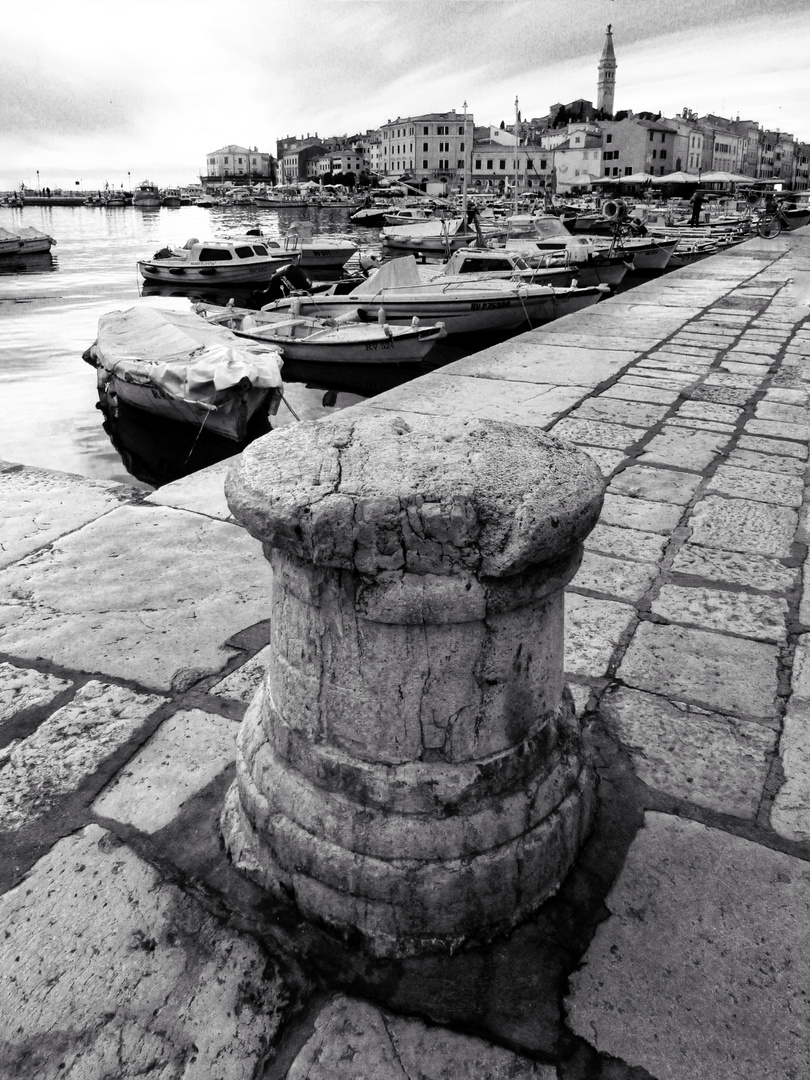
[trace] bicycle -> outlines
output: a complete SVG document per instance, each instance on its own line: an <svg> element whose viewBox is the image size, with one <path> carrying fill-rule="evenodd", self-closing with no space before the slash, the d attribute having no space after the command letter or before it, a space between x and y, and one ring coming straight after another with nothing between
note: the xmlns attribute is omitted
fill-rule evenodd
<svg viewBox="0 0 810 1080"><path fill-rule="evenodd" d="M764 238L774 238L780 234L783 229L790 230L791 223L781 203L774 199L766 199L764 210L757 223L757 234ZM795 205L791 204L790 208L795 209Z"/></svg>

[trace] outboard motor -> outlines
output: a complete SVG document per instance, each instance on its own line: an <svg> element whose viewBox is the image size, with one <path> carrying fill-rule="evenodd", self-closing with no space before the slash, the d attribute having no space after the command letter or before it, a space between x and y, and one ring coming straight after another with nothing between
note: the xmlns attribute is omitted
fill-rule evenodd
<svg viewBox="0 0 810 1080"><path fill-rule="evenodd" d="M294 263L289 263L279 268L272 276L264 289L255 291L249 294L248 300L250 305L258 309L265 304L275 300L287 297L301 291L311 291L313 284L312 279L301 267Z"/></svg>

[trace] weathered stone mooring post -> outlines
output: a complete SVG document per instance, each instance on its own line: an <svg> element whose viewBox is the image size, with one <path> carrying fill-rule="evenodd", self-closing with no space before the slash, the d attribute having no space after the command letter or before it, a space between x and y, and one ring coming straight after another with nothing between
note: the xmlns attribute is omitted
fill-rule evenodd
<svg viewBox="0 0 810 1080"><path fill-rule="evenodd" d="M240 731L237 772L221 821L226 845L236 865L277 896L293 902L305 917L343 933L359 931L372 955L393 956L452 947L507 931L554 893L577 855L592 816L594 779L581 751L578 727L563 674L563 589L580 564L582 539L594 526L601 506L604 482L586 454L535 429L476 419L399 418L352 410L325 421L288 428L249 446L228 478L227 495L233 514L263 545L273 569L271 661L263 685L250 706Z"/></svg>

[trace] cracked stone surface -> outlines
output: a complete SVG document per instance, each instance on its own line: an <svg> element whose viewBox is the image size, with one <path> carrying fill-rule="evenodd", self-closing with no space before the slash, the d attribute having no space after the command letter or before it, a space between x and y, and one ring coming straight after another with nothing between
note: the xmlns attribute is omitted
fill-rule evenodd
<svg viewBox="0 0 810 1080"><path fill-rule="evenodd" d="M538 1063L477 1038L426 1025L421 1021L392 1015L366 1003L339 996L326 1005L317 1017L313 1034L296 1057L284 1080L452 1080L463 1077L467 1080L557 1080L555 1067Z"/></svg>
<svg viewBox="0 0 810 1080"><path fill-rule="evenodd" d="M657 790L703 807L753 820L760 804L777 738L774 730L754 722L710 712L687 705L675 705L665 698L620 687L601 702L601 715L608 729L631 756L634 771L644 783Z"/></svg>
<svg viewBox="0 0 810 1080"><path fill-rule="evenodd" d="M0 1011L0 1057L3 1075L16 1080L58 1080L63 1077L134 1079L149 1075L164 1080L246 1080L265 1059L268 1046L279 1029L287 998L285 985L254 940L229 930L173 885L162 882L157 871L95 824L59 842L36 864L23 882L0 898L0 999L15 1006Z"/></svg>
<svg viewBox="0 0 810 1080"><path fill-rule="evenodd" d="M270 657L270 647L265 647L260 652L212 687L209 693L234 699L246 704L250 701L266 672Z"/></svg>
<svg viewBox="0 0 810 1080"><path fill-rule="evenodd" d="M25 739L13 742L0 751L0 829L14 830L47 813L64 797L73 793L96 772L100 765L126 744L165 699L159 696L139 694L127 688L91 681L79 690L72 701L55 712Z"/></svg>
<svg viewBox="0 0 810 1080"><path fill-rule="evenodd" d="M610 917L601 924L580 968L572 977L566 1005L572 1029L602 1052L644 1069L658 1080L797 1080L807 1074L810 1021L810 958L807 947L807 927L810 920L810 866L807 862L703 825L658 813L649 812L607 901Z"/></svg>
<svg viewBox="0 0 810 1080"><path fill-rule="evenodd" d="M238 526L187 512L158 506L123 507L54 542L52 547L0 571L0 628L6 653L25 659L41 658L77 670L134 680L157 690L182 689L200 677L220 671L235 652L223 644L234 633L267 617L271 574L266 561L257 555L255 542Z"/></svg>

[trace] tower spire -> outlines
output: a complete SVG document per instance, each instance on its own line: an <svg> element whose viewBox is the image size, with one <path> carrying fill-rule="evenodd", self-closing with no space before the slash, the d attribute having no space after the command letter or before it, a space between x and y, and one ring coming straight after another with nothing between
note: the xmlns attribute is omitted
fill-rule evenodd
<svg viewBox="0 0 810 1080"><path fill-rule="evenodd" d="M608 24L602 53L598 68L597 99L597 109L602 111L606 114L612 116L614 108L615 76L617 65L613 46L612 31L612 25Z"/></svg>

